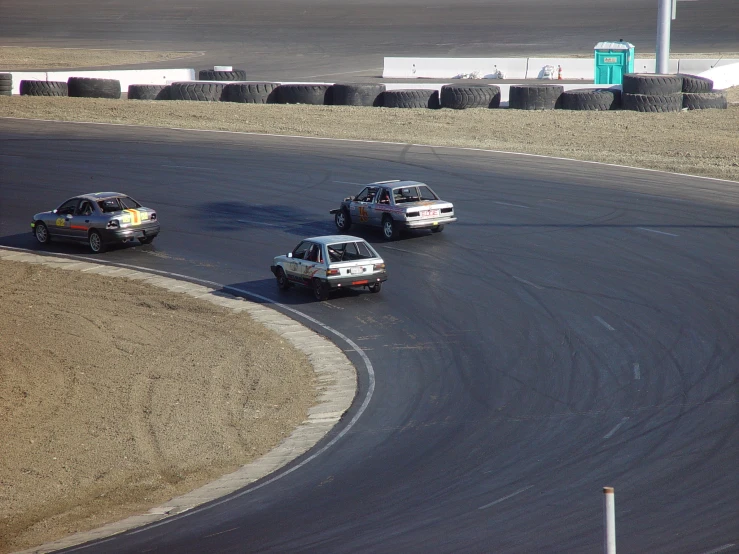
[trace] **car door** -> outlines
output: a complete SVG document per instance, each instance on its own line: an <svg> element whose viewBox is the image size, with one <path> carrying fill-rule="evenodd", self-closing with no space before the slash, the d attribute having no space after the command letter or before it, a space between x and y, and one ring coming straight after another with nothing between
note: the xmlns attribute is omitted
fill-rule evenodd
<svg viewBox="0 0 739 554"><path fill-rule="evenodd" d="M302 262L304 257L312 244L310 241L301 241L297 247L293 250L292 254L283 265L284 270L288 279L294 281L302 281Z"/></svg>
<svg viewBox="0 0 739 554"><path fill-rule="evenodd" d="M377 193L378 187L374 186L366 186L355 198L350 205L350 214L353 223L366 224L371 224L371 217L374 212L374 201Z"/></svg>
<svg viewBox="0 0 739 554"><path fill-rule="evenodd" d="M77 210L80 200L79 198L73 198L65 202L56 209L53 220L53 225L49 227L49 231L52 236L57 236L66 238L70 238L72 236L71 223Z"/></svg>
<svg viewBox="0 0 739 554"><path fill-rule="evenodd" d="M322 269L325 269L324 264L324 257L321 245L317 243L312 243L302 260L300 260L301 272L301 280L306 284L310 284L314 277L322 277L321 273L325 278L325 270L322 274Z"/></svg>
<svg viewBox="0 0 739 554"><path fill-rule="evenodd" d="M88 231L91 225L91 220L94 213L94 208L91 201L84 199L82 199L76 208L72 218L68 220L69 224L69 237L79 240L87 240Z"/></svg>

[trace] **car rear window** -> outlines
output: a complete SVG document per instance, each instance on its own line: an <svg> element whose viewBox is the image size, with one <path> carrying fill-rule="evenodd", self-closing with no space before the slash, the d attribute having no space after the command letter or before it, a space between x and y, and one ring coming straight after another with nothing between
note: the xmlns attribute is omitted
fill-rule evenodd
<svg viewBox="0 0 739 554"><path fill-rule="evenodd" d="M126 196L127 197L120 197L120 202L124 209L136 209L141 207L141 205L137 202L131 198Z"/></svg>
<svg viewBox="0 0 739 554"><path fill-rule="evenodd" d="M420 200L439 200L439 197L427 186L423 185L418 187L419 194L420 196Z"/></svg>
<svg viewBox="0 0 739 554"><path fill-rule="evenodd" d="M327 247L331 263L332 262L351 261L365 259L376 258L380 257L368 243L362 241L360 242L354 242L338 243L332 244Z"/></svg>
<svg viewBox="0 0 739 554"><path fill-rule="evenodd" d="M110 213L122 210L121 209L120 204L118 198L111 198L102 200L97 203L103 213Z"/></svg>

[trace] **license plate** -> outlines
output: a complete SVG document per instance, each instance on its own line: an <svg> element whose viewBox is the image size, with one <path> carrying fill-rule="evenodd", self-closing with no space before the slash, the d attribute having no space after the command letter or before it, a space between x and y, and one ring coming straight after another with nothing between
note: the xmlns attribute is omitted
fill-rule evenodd
<svg viewBox="0 0 739 554"><path fill-rule="evenodd" d="M350 269L350 273L354 275L357 274L361 274L365 272L365 269L362 267L353 267L351 268Z"/></svg>
<svg viewBox="0 0 739 554"><path fill-rule="evenodd" d="M438 216L439 214L439 210L422 210L419 214L423 217L434 216Z"/></svg>

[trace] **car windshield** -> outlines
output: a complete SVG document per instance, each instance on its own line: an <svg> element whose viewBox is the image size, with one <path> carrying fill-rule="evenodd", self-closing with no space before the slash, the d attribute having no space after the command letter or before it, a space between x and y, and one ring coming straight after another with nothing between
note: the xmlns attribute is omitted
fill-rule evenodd
<svg viewBox="0 0 739 554"><path fill-rule="evenodd" d="M355 242L347 242L331 244L327 246L330 262L352 261L356 260L378 258L380 257L374 249L369 244L364 241L359 241Z"/></svg>

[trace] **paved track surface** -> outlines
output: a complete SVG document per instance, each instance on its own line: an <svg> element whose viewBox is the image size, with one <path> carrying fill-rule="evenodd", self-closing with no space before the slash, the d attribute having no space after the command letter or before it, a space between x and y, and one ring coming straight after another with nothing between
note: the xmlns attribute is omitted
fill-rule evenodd
<svg viewBox="0 0 739 554"><path fill-rule="evenodd" d="M739 543L739 471L739 382L739 185L731 183L567 161L450 149L88 125L1 120L0 244L34 248L29 216L83 190L122 190L158 208L164 230L153 246L116 248L99 259L180 273L232 285L278 300L342 331L364 349L376 369L376 390L365 414L346 436L322 456L274 483L228 502L84 549L88 552L591 552L601 549L601 486L615 486L620 552L735 552ZM438 235L419 232L386 244L375 231L351 230L375 244L387 261L391 277L381 294L347 293L318 304L307 290L279 294L268 268L273 255L290 250L302 237L335 232L328 210L363 182L394 177L424 179L456 204L460 221ZM85 253L83 247L56 244L52 252ZM361 374L357 406L367 392L367 374Z"/></svg>
<svg viewBox="0 0 739 554"><path fill-rule="evenodd" d="M384 56L475 57L517 57L571 53L590 55L597 41L625 39L635 44L637 54L655 53L658 0L247 0L186 0L155 2L136 0L78 0L72 3L55 0L3 0L0 21L0 45L15 45L204 51L206 55L180 64L202 68L220 64L246 68L250 79L298 80L347 80L381 75ZM678 0L677 18L672 25L672 52L739 52L739 14L735 0ZM157 66L173 67L171 60Z"/></svg>

